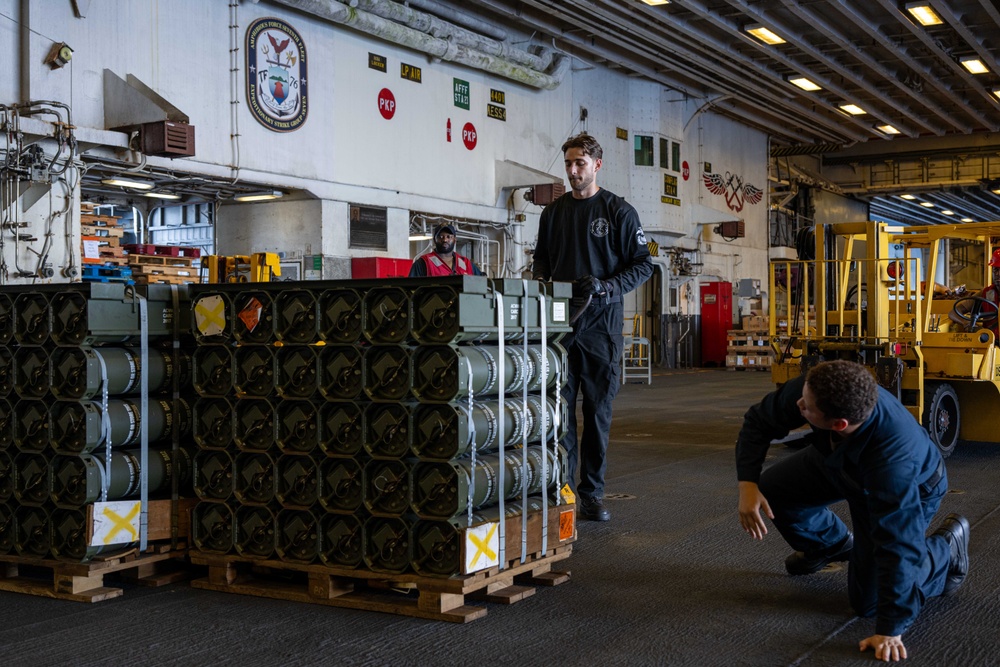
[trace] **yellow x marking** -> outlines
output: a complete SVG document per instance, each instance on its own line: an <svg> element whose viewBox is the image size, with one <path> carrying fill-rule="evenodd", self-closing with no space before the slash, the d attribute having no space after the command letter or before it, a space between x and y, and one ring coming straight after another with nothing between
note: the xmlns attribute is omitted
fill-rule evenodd
<svg viewBox="0 0 1000 667"><path fill-rule="evenodd" d="M475 566L481 554L488 559L497 560L497 553L490 548L489 543L494 534L497 529L499 524L493 524L486 536L481 540L473 533L469 533L469 539L476 547L476 552L471 562L471 566Z"/></svg>
<svg viewBox="0 0 1000 667"><path fill-rule="evenodd" d="M140 509L141 503L135 503L131 511L126 516L122 517L108 507L103 508L102 514L109 519L113 525L104 539L104 544L110 544L117 533L123 530L128 532L131 536L130 542L138 541L138 533L133 527L130 522L138 513Z"/></svg>
<svg viewBox="0 0 1000 667"><path fill-rule="evenodd" d="M213 325L223 330L225 329L224 306L224 301L220 298L201 299L195 306L195 313L200 316L199 329L204 333Z"/></svg>

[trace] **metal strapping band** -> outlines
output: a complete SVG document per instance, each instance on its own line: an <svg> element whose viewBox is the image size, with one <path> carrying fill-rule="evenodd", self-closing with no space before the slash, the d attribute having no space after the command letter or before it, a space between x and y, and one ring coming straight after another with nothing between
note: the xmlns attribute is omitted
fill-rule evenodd
<svg viewBox="0 0 1000 667"><path fill-rule="evenodd" d="M111 422L108 410L108 379L106 363L101 354L97 350L93 350L98 359L101 371L102 391L101 418L101 439L105 446L105 460L108 465L108 471L110 471L111 451ZM105 473L102 477L102 483L101 502L107 502L107 497L109 486L109 475Z"/></svg>
<svg viewBox="0 0 1000 667"><path fill-rule="evenodd" d="M141 406L140 417L140 434L141 438L140 457L140 498L141 502L140 523L140 551L144 552L147 546L148 532L148 464L149 460L148 453L149 436L148 429L149 420L147 417L149 413L148 402L148 339L149 335L148 326L148 303L146 297L138 295L140 314L140 348L141 352L140 375Z"/></svg>
<svg viewBox="0 0 1000 667"><path fill-rule="evenodd" d="M521 409L524 416L522 431L522 502L521 525L521 563L526 562L527 556L529 496L528 433L529 416L528 403L528 378L526 373L522 388L522 402ZM528 306L529 302L527 280L522 280L522 292L520 313L522 333L522 351L526 369L528 362Z"/></svg>
<svg viewBox="0 0 1000 667"><path fill-rule="evenodd" d="M179 397L180 393L179 380L181 370L180 365L180 313L179 286L171 284L170 288L172 300L172 318L173 328L172 345L173 365L172 388L172 407L173 413L171 422L172 426L171 503L171 548L176 550L179 537L179 491L180 461L179 451L180 429L180 412Z"/></svg>
<svg viewBox="0 0 1000 667"><path fill-rule="evenodd" d="M504 423L505 405L505 365L506 359L504 326L506 314L504 308L503 294L499 291L495 291L498 332L498 383L498 436L499 446L498 487L499 509L499 549L498 553L499 569L506 569L506 520L504 491L505 487L505 442L506 436Z"/></svg>
<svg viewBox="0 0 1000 667"><path fill-rule="evenodd" d="M462 356L466 363L466 368L468 379L469 394L468 397L468 418L470 433L471 466L467 500L467 511L468 523L471 527L472 520L475 477L476 451L475 430L473 408L474 402L474 398L472 390L473 372L471 361L467 356Z"/></svg>
<svg viewBox="0 0 1000 667"><path fill-rule="evenodd" d="M544 293L540 288L539 293L539 317L541 337L541 366L539 373L541 380L541 448L542 460L541 464L542 486L542 533L541 550L543 555L547 553L548 521L548 458L547 454L548 422L547 395L546 390L548 374L547 335L547 317L546 302ZM557 461L557 452L553 459L553 466ZM555 490L558 497L559 489L558 485Z"/></svg>

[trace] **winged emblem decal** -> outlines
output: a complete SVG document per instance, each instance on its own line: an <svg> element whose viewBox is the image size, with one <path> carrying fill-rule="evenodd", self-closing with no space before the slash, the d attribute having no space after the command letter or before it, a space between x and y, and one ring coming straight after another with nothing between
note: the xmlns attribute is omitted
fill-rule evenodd
<svg viewBox="0 0 1000 667"><path fill-rule="evenodd" d="M706 173L702 174L703 182L706 188L713 194L725 196L727 205L733 212L740 212L746 204L756 205L762 200L763 190L749 183L744 183L740 176L730 172L726 172L725 176L718 173Z"/></svg>

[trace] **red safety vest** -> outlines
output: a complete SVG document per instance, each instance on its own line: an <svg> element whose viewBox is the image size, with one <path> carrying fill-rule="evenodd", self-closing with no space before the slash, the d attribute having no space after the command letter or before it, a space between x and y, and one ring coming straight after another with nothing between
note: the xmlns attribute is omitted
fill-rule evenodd
<svg viewBox="0 0 1000 667"><path fill-rule="evenodd" d="M425 263L428 277L456 275L473 275L472 262L458 253L454 253L453 257L454 267L449 267L436 253L432 252L421 256Z"/></svg>

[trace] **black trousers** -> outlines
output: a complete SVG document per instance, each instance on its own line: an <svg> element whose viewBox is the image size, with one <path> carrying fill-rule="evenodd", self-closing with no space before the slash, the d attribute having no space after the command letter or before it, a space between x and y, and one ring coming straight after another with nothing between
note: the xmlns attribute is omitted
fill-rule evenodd
<svg viewBox="0 0 1000 667"><path fill-rule="evenodd" d="M570 482L575 481L579 465L579 484L575 487L581 499L603 498L607 465L606 457L612 416L612 403L621 386L621 367L623 347L623 305L619 302L605 305L591 304L579 318L569 339L564 341L568 356L568 369L563 394L568 406L568 428L562 443L568 454ZM577 399L582 395L583 426L579 439L576 411Z"/></svg>

